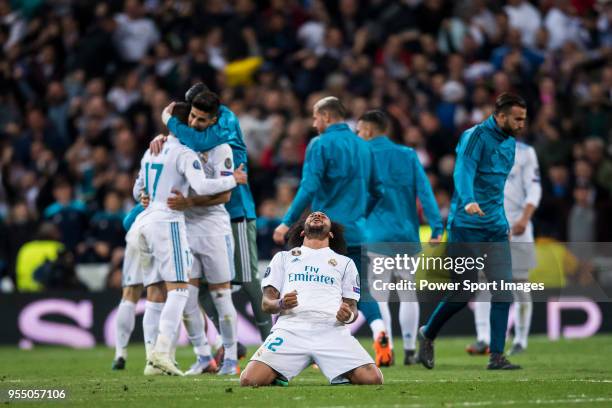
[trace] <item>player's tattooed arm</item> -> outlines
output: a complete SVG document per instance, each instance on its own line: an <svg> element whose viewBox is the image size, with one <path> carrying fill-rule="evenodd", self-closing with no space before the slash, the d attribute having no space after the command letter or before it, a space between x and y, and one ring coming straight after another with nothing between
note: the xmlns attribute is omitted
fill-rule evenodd
<svg viewBox="0 0 612 408"><path fill-rule="evenodd" d="M297 295L297 291L294 291L287 293L281 298L278 290L272 286L267 286L263 289L262 310L267 313L275 314L291 309L298 306Z"/></svg>
<svg viewBox="0 0 612 408"><path fill-rule="evenodd" d="M336 316L337 320L343 323L348 324L353 323L357 319L358 315L357 305L357 301L353 299L343 297L343 301L341 304Z"/></svg>

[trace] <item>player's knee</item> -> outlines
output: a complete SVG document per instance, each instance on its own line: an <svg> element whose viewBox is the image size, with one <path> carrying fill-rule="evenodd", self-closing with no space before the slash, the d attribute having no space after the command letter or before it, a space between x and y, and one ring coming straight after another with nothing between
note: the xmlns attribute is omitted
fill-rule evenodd
<svg viewBox="0 0 612 408"><path fill-rule="evenodd" d="M252 370L244 369L246 370L242 372L240 376L240 384L242 387L255 386L263 386L268 385L252 372Z"/></svg>
<svg viewBox="0 0 612 408"><path fill-rule="evenodd" d="M240 378L240 386L244 387L249 386L256 385L253 380L248 370L246 370L241 373Z"/></svg>
<svg viewBox="0 0 612 408"><path fill-rule="evenodd" d="M151 302L162 303L166 301L166 291L163 283L156 283L147 287L147 300Z"/></svg>
<svg viewBox="0 0 612 408"><path fill-rule="evenodd" d="M363 385L379 385L383 384L384 380L383 375L380 369L374 365L370 365L367 370L364 376L364 380Z"/></svg>
<svg viewBox="0 0 612 408"><path fill-rule="evenodd" d="M257 361L252 361L247 364L246 368L242 372L240 376L240 386L264 386L271 385L274 381L277 375L271 368L264 364Z"/></svg>
<svg viewBox="0 0 612 408"><path fill-rule="evenodd" d="M384 378L382 373L379 368L373 364L369 364L358 368L355 370L349 378L352 384L359 385L380 385L384 383Z"/></svg>
<svg viewBox="0 0 612 408"><path fill-rule="evenodd" d="M126 300L128 300L134 303L137 303L141 296L143 288L142 285L135 285L133 286L128 286L123 288L122 298Z"/></svg>
<svg viewBox="0 0 612 408"><path fill-rule="evenodd" d="M225 283L211 284L209 282L208 287L208 289L211 291L216 291L228 289L231 290L231 286L230 282L223 282Z"/></svg>

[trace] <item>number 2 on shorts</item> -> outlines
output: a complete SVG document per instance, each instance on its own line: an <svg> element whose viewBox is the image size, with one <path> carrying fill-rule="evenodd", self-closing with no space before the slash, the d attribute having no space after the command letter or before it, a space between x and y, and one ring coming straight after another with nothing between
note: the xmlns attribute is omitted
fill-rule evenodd
<svg viewBox="0 0 612 408"><path fill-rule="evenodd" d="M267 349L273 352L276 352L278 347L282 344L284 340L282 338L278 337L275 338L275 339L267 344Z"/></svg>

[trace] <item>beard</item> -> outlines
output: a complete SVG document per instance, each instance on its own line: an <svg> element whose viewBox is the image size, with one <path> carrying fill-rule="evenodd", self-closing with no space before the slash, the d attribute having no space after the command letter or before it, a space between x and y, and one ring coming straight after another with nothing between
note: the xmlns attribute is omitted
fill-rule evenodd
<svg viewBox="0 0 612 408"><path fill-rule="evenodd" d="M314 225L307 223L304 229L304 233L307 238L312 239L322 240L328 237L330 230L329 226L322 223L320 224Z"/></svg>
<svg viewBox="0 0 612 408"><path fill-rule="evenodd" d="M503 132L508 134L513 135L514 131L513 130L509 124L508 121L505 121L500 127Z"/></svg>
<svg viewBox="0 0 612 408"><path fill-rule="evenodd" d="M513 128L512 128L509 122L509 120L506 120L500 127L501 130L506 133L512 136L518 136L518 135L520 132L521 131Z"/></svg>

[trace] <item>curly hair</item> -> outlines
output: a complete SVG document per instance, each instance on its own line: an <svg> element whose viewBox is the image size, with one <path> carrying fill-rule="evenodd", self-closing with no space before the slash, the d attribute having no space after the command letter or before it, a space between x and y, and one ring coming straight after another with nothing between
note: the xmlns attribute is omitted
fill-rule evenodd
<svg viewBox="0 0 612 408"><path fill-rule="evenodd" d="M339 223L332 221L330 231L333 235L333 238L329 237L329 247L335 252L344 256L347 252L346 242L344 236L344 227ZM289 248L293 248L302 246L305 238L301 236L301 232L304 231L304 225L310 213L304 212L299 220L292 225L287 233L287 244Z"/></svg>

